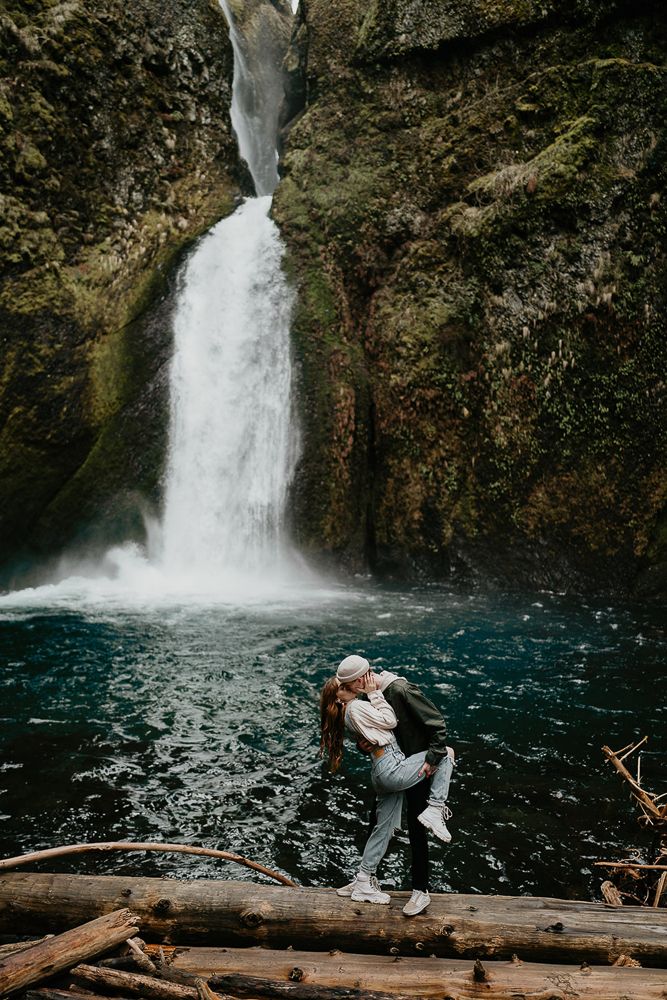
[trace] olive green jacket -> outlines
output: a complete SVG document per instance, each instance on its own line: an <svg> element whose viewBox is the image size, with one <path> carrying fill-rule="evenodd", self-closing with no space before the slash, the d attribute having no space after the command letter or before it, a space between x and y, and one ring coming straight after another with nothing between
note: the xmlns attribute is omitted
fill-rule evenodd
<svg viewBox="0 0 667 1000"><path fill-rule="evenodd" d="M384 697L396 714L398 724L394 732L399 746L406 757L427 750L426 762L437 767L446 753L446 722L436 707L423 693L420 688L403 677L398 677L383 689Z"/></svg>

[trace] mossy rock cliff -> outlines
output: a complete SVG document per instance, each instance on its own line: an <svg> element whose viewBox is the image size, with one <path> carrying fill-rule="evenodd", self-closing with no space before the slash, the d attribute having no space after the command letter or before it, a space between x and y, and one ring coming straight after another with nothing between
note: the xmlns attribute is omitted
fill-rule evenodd
<svg viewBox="0 0 667 1000"><path fill-rule="evenodd" d="M302 384L303 455L294 489L295 529L301 545L358 571L369 569L394 577L424 576L514 586L666 597L667 584L667 33L660 3L590 0L527 2L404 0L302 0L285 66L281 179L273 211L288 246L299 297L294 333Z"/></svg>
<svg viewBox="0 0 667 1000"><path fill-rule="evenodd" d="M95 551L120 540L144 538L143 514L158 502L168 420L166 368L170 353L170 282L175 262L198 234L227 213L253 185L240 162L229 116L233 62L226 21L217 0L137 0L133 3L36 0L0 0L0 340L3 360L0 387L0 562L5 582L25 564L78 542Z"/></svg>

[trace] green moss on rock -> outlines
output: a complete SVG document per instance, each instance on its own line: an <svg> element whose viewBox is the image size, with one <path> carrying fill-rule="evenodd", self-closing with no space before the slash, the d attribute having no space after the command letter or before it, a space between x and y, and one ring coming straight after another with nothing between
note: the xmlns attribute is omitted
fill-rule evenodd
<svg viewBox="0 0 667 1000"><path fill-rule="evenodd" d="M327 18L312 5L302 9L315 51L300 58L306 105L285 130L282 179L273 210L291 252L300 298L297 330L304 385L305 454L296 489L299 531L311 549L329 551L348 565L402 575L424 573L513 585L630 591L650 563L666 559L657 539L667 500L665 269L667 249L664 209L667 38L658 19L619 2L612 12L602 4L496 4L480 1L462 5L393 3L369 6L356 20L348 4L333 4ZM346 435L336 432L336 392L349 398ZM355 41L342 47L329 24L343 15ZM355 360L331 369L329 358L339 355ZM338 56L327 65L327 45Z"/></svg>
<svg viewBox="0 0 667 1000"><path fill-rule="evenodd" d="M142 510L158 503L167 419L165 365L170 353L169 290L172 270L183 252L201 232L233 209L249 186L229 120L233 58L224 14L215 0L139 0L129 8L125 3L31 3L26 0L1 0L0 11L0 327L4 363L0 391L0 475L6 485L0 516L0 557L6 581L19 564L60 549L75 538L95 538L98 545L142 534Z"/></svg>

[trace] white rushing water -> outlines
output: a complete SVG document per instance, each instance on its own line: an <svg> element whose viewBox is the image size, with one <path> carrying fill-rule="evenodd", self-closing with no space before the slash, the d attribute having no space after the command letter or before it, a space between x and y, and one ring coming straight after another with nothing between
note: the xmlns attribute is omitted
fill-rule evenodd
<svg viewBox="0 0 667 1000"><path fill-rule="evenodd" d="M163 523L150 526L148 559L134 544L111 550L101 566L63 559L55 584L8 596L8 602L117 601L138 606L145 600L255 600L307 593L313 578L289 549L284 532L285 503L298 452L298 434L293 414L289 328L293 297L281 266L284 250L277 228L268 216L273 191L278 181L276 143L278 108L282 96L278 68L250 65L246 45L235 29L225 0L221 0L236 57L231 119L260 197L251 198L201 238L182 274L174 325L174 355L171 370L171 409L170 442Z"/></svg>
<svg viewBox="0 0 667 1000"><path fill-rule="evenodd" d="M294 469L297 437L291 402L290 320L293 297L281 267L283 249L277 229L268 216L272 192L278 182L276 148L277 113L281 96L276 67L251 73L243 40L236 31L227 4L220 0L228 20L235 58L232 118L242 156L247 161L260 197L251 199L207 234L187 264L175 322L175 349L171 378L172 412L161 565L165 573L210 577L238 572L260 574L278 570L287 557L282 532L286 491Z"/></svg>
<svg viewBox="0 0 667 1000"><path fill-rule="evenodd" d="M278 182L276 145L279 107L282 97L281 67L260 58L251 59L243 36L236 30L231 12L226 0L219 0L228 22L234 55L234 72L231 111L231 119L238 139L241 156L248 162L258 196L272 194Z"/></svg>
<svg viewBox="0 0 667 1000"><path fill-rule="evenodd" d="M175 324L175 354L172 367L172 412L171 447L163 528L163 570L169 574L183 571L208 574L236 570L261 572L270 566L274 568L284 554L281 527L286 490L294 467L296 436L291 411L291 376L289 327L292 297L281 269L282 248L275 226L268 217L269 196L249 201L232 216L218 224L202 242L187 266Z"/></svg>

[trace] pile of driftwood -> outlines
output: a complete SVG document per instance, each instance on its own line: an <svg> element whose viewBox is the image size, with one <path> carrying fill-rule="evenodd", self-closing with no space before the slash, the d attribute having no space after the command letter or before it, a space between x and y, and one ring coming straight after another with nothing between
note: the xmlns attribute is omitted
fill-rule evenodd
<svg viewBox="0 0 667 1000"><path fill-rule="evenodd" d="M0 956L0 997L33 1000L106 1000L113 998L163 1000L401 1000L417 997L439 1000L517 1000L530 997L534 1000L665 1000L667 988L667 912L636 907L525 897L433 894L431 905L414 919L401 913L408 893L393 893L390 906L358 904L330 890L203 880L185 883L160 879L0 873L0 934L50 933L54 936Z"/></svg>
<svg viewBox="0 0 667 1000"><path fill-rule="evenodd" d="M614 754L606 745L602 751L630 788L631 795L639 807L638 821L647 835L647 842L644 848L633 847L626 850L618 861L595 863L609 871L609 879L601 884L601 888L606 901L614 905L640 905L654 908L667 906L667 802L660 803L667 797L667 792L656 796L641 787L641 754L637 760L636 778L631 774L623 762L646 742L646 736L640 742L626 747Z"/></svg>

